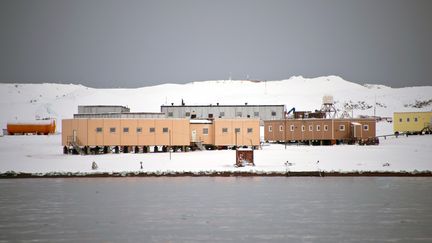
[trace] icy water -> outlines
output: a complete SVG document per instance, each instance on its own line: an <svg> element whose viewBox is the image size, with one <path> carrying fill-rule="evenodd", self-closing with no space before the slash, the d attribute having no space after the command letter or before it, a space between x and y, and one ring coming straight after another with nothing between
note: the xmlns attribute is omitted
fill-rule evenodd
<svg viewBox="0 0 432 243"><path fill-rule="evenodd" d="M183 177L179 178L103 178L81 179L0 179L0 241L79 242L179 242L188 241L217 242L221 241L234 242L380 242L386 241L415 242L432 242L432 178L288 178L254 177L224 178L205 177L201 178Z"/></svg>

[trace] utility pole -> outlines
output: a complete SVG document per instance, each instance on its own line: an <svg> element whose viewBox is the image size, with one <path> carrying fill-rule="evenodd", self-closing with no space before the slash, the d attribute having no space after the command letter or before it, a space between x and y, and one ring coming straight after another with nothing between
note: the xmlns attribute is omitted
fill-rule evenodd
<svg viewBox="0 0 432 243"><path fill-rule="evenodd" d="M375 94L374 108L374 117L376 120L376 103L377 105L376 100L376 96Z"/></svg>

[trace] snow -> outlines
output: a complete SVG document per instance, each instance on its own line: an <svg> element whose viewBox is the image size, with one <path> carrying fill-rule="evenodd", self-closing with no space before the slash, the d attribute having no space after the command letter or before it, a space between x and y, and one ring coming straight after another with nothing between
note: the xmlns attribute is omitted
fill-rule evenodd
<svg viewBox="0 0 432 243"><path fill-rule="evenodd" d="M210 120L190 120L190 123L193 124L210 124L213 122Z"/></svg>
<svg viewBox="0 0 432 243"><path fill-rule="evenodd" d="M372 106L376 103L376 116L392 117L393 112L408 111L431 111L431 105L420 108L413 108L405 105L432 99L432 86L397 88L371 84L361 85L346 81L336 76L319 77L310 79L299 76L285 80L256 82L237 80L226 80L195 82L184 84L169 84L133 89L93 89L81 85L65 84L0 84L0 128L6 128L7 122L31 121L44 118L57 118L57 131L61 131L61 119L72 118L79 105L123 105L129 107L132 112L160 112L160 105L180 104L182 98L187 105L221 104L219 105L240 104L285 104L288 109L294 107L298 110L311 110L320 109L323 95L332 95L336 103L336 107L342 111L344 103L365 103ZM310 171L413 171L432 170L432 136L389 137L380 139L380 146L341 145L337 146L300 146L266 145L260 150L255 151L255 167L235 168L235 151L230 150L177 153L172 153L171 161L168 153L87 155L62 155L61 134L45 136L0 136L0 174L9 171L35 173L62 172L91 172L91 162L95 160L99 167L98 172L140 171L140 162L143 161L143 171L150 172L176 171L181 172L220 171L253 171L257 172ZM384 121L377 124L377 135L388 135L393 133L392 124ZM374 108L370 108L363 110L354 110L354 116L365 115L374 115ZM261 139L264 133L261 126Z"/></svg>
<svg viewBox="0 0 432 243"><path fill-rule="evenodd" d="M265 145L259 150L254 150L254 157L255 167L234 168L235 156L235 150L180 152L171 153L171 160L169 153L121 154L89 155L85 156L77 155L62 155L61 134L45 136L8 136L0 137L0 174L9 171L32 173L67 172L77 173L108 172L128 172L132 171L145 172L191 172L214 171L227 172L235 171L258 172L312 171L337 172L374 171L408 172L421 171L432 171L431 153L432 149L432 135L381 138L379 146L342 145L334 146L318 146L288 145L286 149L284 145L277 144ZM91 165L94 160L99 167L97 171L91 170ZM143 162L143 170L140 169L140 162ZM286 166L287 160L291 166ZM386 162L390 166L385 166Z"/></svg>

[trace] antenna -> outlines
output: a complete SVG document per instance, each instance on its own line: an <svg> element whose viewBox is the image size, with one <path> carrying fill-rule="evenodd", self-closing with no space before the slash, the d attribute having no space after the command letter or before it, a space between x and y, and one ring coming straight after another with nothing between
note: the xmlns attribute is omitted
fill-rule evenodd
<svg viewBox="0 0 432 243"><path fill-rule="evenodd" d="M374 108L374 119L376 116L376 103L377 105L376 100L376 93L375 95Z"/></svg>

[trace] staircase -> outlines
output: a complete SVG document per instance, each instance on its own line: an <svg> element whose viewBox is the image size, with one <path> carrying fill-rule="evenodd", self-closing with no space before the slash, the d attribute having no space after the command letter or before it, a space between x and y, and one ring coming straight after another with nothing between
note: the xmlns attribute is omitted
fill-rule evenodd
<svg viewBox="0 0 432 243"><path fill-rule="evenodd" d="M195 142L195 144L199 150L204 151L206 150L201 141L197 142L199 141Z"/></svg>
<svg viewBox="0 0 432 243"><path fill-rule="evenodd" d="M75 142L72 136L68 136L70 137L67 137L67 143L68 145L73 147L80 155L85 155L85 151L79 146L80 141L76 138Z"/></svg>
<svg viewBox="0 0 432 243"><path fill-rule="evenodd" d="M432 133L432 123L426 123L425 122L424 127L421 131L421 133L425 133L429 134Z"/></svg>

